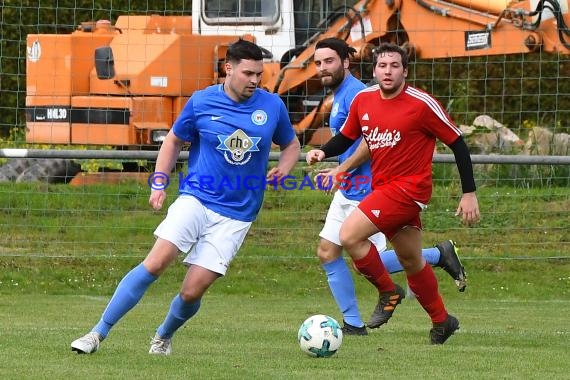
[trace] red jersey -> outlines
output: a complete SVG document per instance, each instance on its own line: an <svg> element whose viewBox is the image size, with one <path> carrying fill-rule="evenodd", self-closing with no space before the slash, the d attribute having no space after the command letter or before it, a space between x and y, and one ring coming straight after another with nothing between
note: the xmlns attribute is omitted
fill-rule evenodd
<svg viewBox="0 0 570 380"><path fill-rule="evenodd" d="M432 161L436 138L449 146L460 136L461 132L441 105L432 95L406 84L401 93L392 99L381 99L379 84L360 91L352 102L347 120L339 131L348 138L355 139L363 135L369 147L371 159L372 185L373 190L385 183L391 182L399 186L415 201L428 204L432 191Z"/></svg>

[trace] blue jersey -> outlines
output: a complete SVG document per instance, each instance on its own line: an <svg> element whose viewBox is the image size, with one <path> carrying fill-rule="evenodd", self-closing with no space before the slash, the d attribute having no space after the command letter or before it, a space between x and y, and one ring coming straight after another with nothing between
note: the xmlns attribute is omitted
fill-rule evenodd
<svg viewBox="0 0 570 380"><path fill-rule="evenodd" d="M339 86L334 93L334 97L333 104L329 121L329 125L333 136L337 134L348 116L350 105L356 94L367 86L352 75L348 74ZM352 180L350 186L345 186L342 182L340 190L347 199L361 201L371 190L371 174L370 161L368 161L350 172ZM359 137L349 149L339 156L339 163L343 162L354 153L360 143L361 139ZM360 178L357 185L355 176L365 176ZM362 184L364 178L368 183Z"/></svg>
<svg viewBox="0 0 570 380"><path fill-rule="evenodd" d="M206 207L224 216L241 221L254 221L260 209L266 185L265 180L268 164L268 159L272 143L285 146L296 137L285 106L280 97L258 88L246 102L238 103L229 98L220 84L211 86L192 95L172 127L174 134L179 138L191 143L189 154L188 173L180 184L180 194L188 194L194 196Z"/></svg>

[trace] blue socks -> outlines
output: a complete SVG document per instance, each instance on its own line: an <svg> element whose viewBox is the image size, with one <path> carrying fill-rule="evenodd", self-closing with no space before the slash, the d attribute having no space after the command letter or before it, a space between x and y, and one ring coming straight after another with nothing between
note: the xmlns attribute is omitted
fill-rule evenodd
<svg viewBox="0 0 570 380"><path fill-rule="evenodd" d="M435 247L431 247L433 248L426 248L422 249L422 255L426 261L429 265L433 266L437 265L440 259L441 253L439 249Z"/></svg>
<svg viewBox="0 0 570 380"><path fill-rule="evenodd" d="M349 324L356 327L361 327L365 325L361 319L356 298L355 288L352 275L343 257L342 256L331 262L322 265L326 273L330 289L339 308L343 315L344 321Z"/></svg>
<svg viewBox="0 0 570 380"><path fill-rule="evenodd" d="M189 319L196 314L200 307L201 301L199 300L192 303L188 303L183 300L179 294L172 300L169 312L163 322L156 331L159 337L166 339L170 339L175 332Z"/></svg>
<svg viewBox="0 0 570 380"><path fill-rule="evenodd" d="M102 315L102 317L92 331L100 334L104 338L106 337L113 326L131 309L138 303L148 288L157 278L149 272L141 263L126 274L117 287L115 292Z"/></svg>
<svg viewBox="0 0 570 380"><path fill-rule="evenodd" d="M394 250L390 250L388 251L383 251L380 255L381 260L384 265L386 269L389 273L394 273L403 271L403 268L397 258L396 254ZM439 262L440 256L440 252L438 248L434 247L432 248L428 248L422 249L422 255L428 264L434 266Z"/></svg>

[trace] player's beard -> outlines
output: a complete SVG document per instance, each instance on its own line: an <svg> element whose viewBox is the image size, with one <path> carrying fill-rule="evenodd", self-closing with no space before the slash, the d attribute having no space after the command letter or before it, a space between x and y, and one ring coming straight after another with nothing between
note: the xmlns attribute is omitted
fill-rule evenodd
<svg viewBox="0 0 570 380"><path fill-rule="evenodd" d="M336 89L342 82L344 79L344 70L339 70L339 71L331 73L325 76L321 76L321 84L326 87L330 88L332 90Z"/></svg>

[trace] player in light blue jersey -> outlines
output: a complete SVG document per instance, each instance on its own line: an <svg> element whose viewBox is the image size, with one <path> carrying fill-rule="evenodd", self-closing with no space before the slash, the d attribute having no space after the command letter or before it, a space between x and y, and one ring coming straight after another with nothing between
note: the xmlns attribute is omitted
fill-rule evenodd
<svg viewBox="0 0 570 380"><path fill-rule="evenodd" d="M187 254L184 261L188 268L180 291L173 299L167 314L151 342L149 354L171 355L173 335L183 324L198 312L202 297L215 280L224 275L240 247L261 206L267 181L279 181L291 171L299 157L300 145L291 124L285 106L278 96L257 88L263 70L262 51L256 44L240 39L228 48L225 66L227 75L224 84L214 85L192 95L165 139L158 155L155 174L172 172L184 143L190 142L188 175L180 185L180 195L169 208L166 217L155 230L156 242L145 259L122 279L98 322L88 334L72 342L71 349L78 353L94 353L116 323L138 303L148 288L177 258L180 252ZM161 209L166 197L164 189L167 183L154 179L149 202L155 211ZM278 165L267 172L270 149L273 143L280 146L281 153Z"/></svg>
<svg viewBox="0 0 570 380"><path fill-rule="evenodd" d="M342 255L339 233L342 222L371 190L371 173L367 145L358 139L346 152L339 156L339 166L318 171L324 188L335 187L340 188L335 193L327 214L325 224L321 232L317 253L327 277L332 294L343 316L344 321L343 330L346 335L367 335L367 329L360 315L351 273ZM366 87L362 82L351 74L349 70L350 58L356 51L344 41L336 38L328 38L317 42L315 49L314 60L322 84L332 90L334 98L329 120L329 124L332 134L336 135L346 120L352 100L358 92ZM448 272L455 281L460 291L464 291L466 284L466 274L457 255L455 244L451 241L445 241L433 248L423 249L422 254L428 264L441 267ZM396 289L382 297L367 326L373 329L383 324L386 313L384 309L392 311L405 295L404 289L396 285ZM375 245L386 268L390 273L401 272L403 268L393 250L386 250L386 239L382 233L377 233L369 239ZM329 179L335 182L333 187Z"/></svg>

